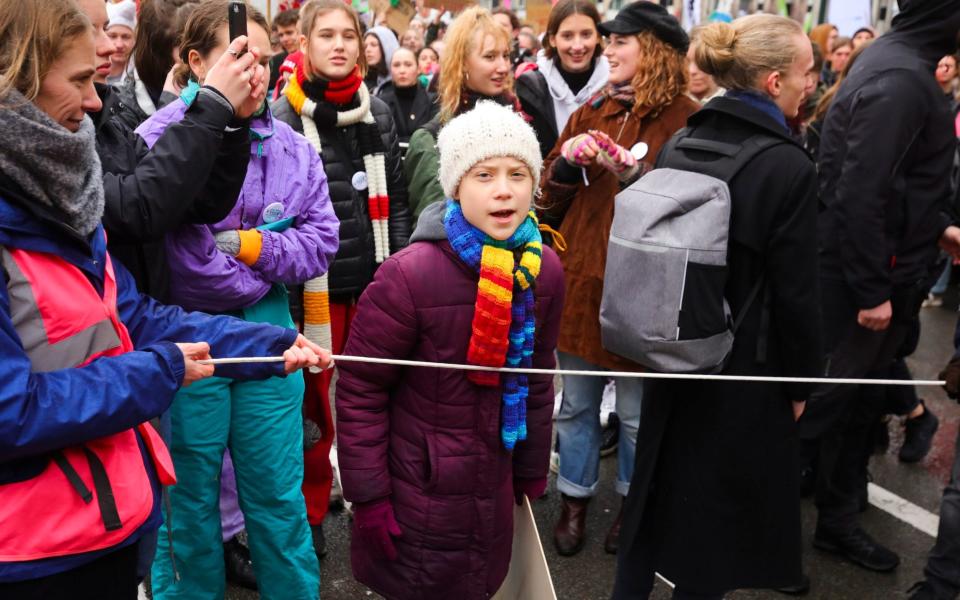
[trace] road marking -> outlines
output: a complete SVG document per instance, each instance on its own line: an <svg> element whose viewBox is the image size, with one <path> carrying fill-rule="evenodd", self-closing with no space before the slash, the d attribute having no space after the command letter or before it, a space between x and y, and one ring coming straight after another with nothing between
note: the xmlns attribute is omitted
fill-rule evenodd
<svg viewBox="0 0 960 600"><path fill-rule="evenodd" d="M871 504L932 537L936 538L939 524L939 517L919 506L873 483L868 483L868 499Z"/></svg>
<svg viewBox="0 0 960 600"><path fill-rule="evenodd" d="M146 593L144 584L141 583L138 588L138 600L148 600Z"/></svg>

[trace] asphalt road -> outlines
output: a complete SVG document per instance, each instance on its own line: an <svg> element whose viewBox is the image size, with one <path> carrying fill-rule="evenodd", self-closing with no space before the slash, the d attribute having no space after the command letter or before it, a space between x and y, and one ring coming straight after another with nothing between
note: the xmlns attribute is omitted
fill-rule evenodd
<svg viewBox="0 0 960 600"><path fill-rule="evenodd" d="M810 501L803 501L804 567L812 580L812 589L807 598L821 600L878 600L906 598L906 590L920 577L933 537L888 511L872 505L862 516L862 524L870 533L900 554L903 563L893 574L874 574L813 549L810 544L816 514ZM589 539L583 551L575 557L561 558L553 548L551 530L559 514L558 497L552 478L547 497L534 503L534 511L559 600L605 600L609 597L615 566L614 557L603 553L603 538L618 509L620 500L613 490L615 459L611 457L602 460L600 493L591 504L588 520ZM942 422L932 450L924 462L914 465L900 464L896 457L902 438L902 421L895 419L890 424L891 444L887 453L873 457L870 468L875 484L933 514L938 513L940 495L949 475L960 418L960 407L939 389L925 388L919 392ZM329 553L321 563L322 577L321 597L325 600L353 600L379 597L352 579L349 562L349 518L343 514L331 514L325 524ZM933 379L952 352L952 336L957 317L957 298L950 298L947 307L922 310L923 331L920 348L908 362L916 379ZM726 597L732 600L789 598L772 591L754 590L733 592ZM232 587L227 592L228 600L252 600L258 597L256 593ZM670 588L659 581L653 599L662 600L670 597Z"/></svg>

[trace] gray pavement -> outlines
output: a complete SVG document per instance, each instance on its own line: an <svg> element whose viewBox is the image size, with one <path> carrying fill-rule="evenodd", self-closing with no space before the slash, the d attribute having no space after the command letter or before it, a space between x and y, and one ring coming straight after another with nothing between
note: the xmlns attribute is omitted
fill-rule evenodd
<svg viewBox="0 0 960 600"><path fill-rule="evenodd" d="M872 505L862 516L863 526L878 539L888 544L902 556L901 566L892 574L874 574L813 549L810 545L816 513L810 501L803 502L804 543L804 565L813 582L808 598L816 600L878 600L906 598L905 592L920 576L934 538ZM575 557L561 558L552 547L551 529L559 514L558 497L552 476L547 497L534 503L534 510L559 600L605 600L609 598L616 560L602 551L603 538L618 509L620 500L613 491L612 483L615 477L615 457L602 460L600 493L591 505L588 520L589 539L583 551ZM902 427L896 418L890 423L891 445L887 454L874 457L870 468L876 484L934 513L938 512L941 491L948 478L960 416L960 407L939 389L925 388L919 392L942 422L932 452L921 464L901 465L896 457L902 438ZM352 579L349 562L349 518L343 514L331 514L325 524L329 553L322 563L322 599L327 600L360 600L379 597ZM933 379L952 352L952 337L957 315L955 297L946 307L922 310L923 331L920 348L909 362L915 378ZM732 600L789 598L771 591L739 591L727 595ZM227 595L228 600L254 600L257 594L231 587ZM653 599L662 600L670 597L669 587L658 581Z"/></svg>

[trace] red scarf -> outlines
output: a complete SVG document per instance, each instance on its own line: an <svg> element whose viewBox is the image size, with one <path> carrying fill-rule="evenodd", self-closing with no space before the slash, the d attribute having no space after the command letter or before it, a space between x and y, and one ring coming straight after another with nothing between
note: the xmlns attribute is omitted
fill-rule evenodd
<svg viewBox="0 0 960 600"><path fill-rule="evenodd" d="M354 97L363 81L360 75L360 69L359 64L350 75L339 81L332 81L320 78L314 79L307 84L305 70L297 70L297 79L300 86L312 96L318 91L322 93L322 100L337 105L343 105L349 103Z"/></svg>

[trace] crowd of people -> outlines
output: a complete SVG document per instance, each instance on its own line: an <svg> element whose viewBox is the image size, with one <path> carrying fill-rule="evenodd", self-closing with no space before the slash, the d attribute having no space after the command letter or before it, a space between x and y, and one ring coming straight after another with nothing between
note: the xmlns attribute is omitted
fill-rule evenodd
<svg viewBox="0 0 960 600"><path fill-rule="evenodd" d="M508 9L467 8L454 15L419 3L404 32L342 0L311 0L267 18L245 3L246 31L232 40L227 0L0 0L0 349L0 598L132 600L145 578L157 600L224 598L227 580L258 591L263 599L318 599L328 511L350 504L352 570L357 580L388 599L491 598L510 568L514 505L544 497L554 468L560 517L551 527L557 553L573 557L588 543L587 514L600 485L600 456L614 451L620 509L607 524L602 547L617 560L613 599L648 599L658 572L675 584L673 598L708 600L745 587L804 594L811 584L801 567L801 496L816 497L814 546L877 573L897 569L899 556L857 523L867 501L868 461L890 415L904 417L903 463L919 462L929 451L940 420L910 388L778 382L777 377L910 379L905 359L918 347L921 308L940 305L960 250L958 71L959 0L903 0L889 32L818 25L808 33L792 19L765 13L712 21L688 31L658 2L634 1L606 21L591 0L557 0L541 33ZM960 595L960 451L940 510L940 533L911 600L950 600ZM652 370L775 378L759 382L643 379L626 375ZM960 326L956 354L942 374L952 397L960 393ZM388 359L477 366L475 371L399 366ZM565 369L559 395L550 376L498 370L504 368ZM615 415L601 421L602 403L612 392Z"/></svg>

